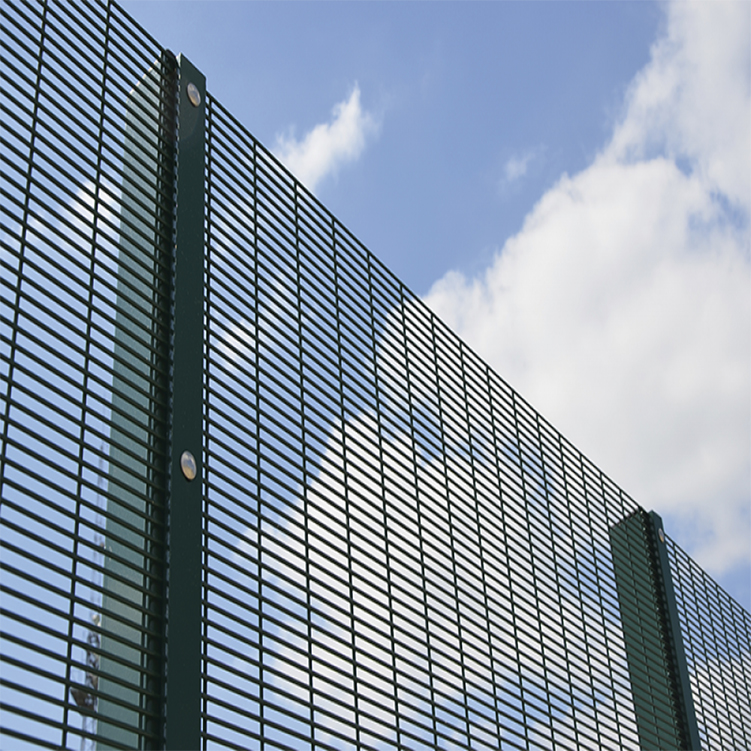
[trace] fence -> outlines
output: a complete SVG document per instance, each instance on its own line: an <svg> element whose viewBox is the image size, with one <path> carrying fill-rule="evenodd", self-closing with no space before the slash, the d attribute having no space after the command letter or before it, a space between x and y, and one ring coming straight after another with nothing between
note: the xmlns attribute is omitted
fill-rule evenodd
<svg viewBox="0 0 751 751"><path fill-rule="evenodd" d="M751 744L751 646L749 617L665 535L658 516L646 514L443 325L207 92L203 76L184 58L175 59L112 3L17 3L3 6L2 497L2 736L34 747L331 749L536 748L748 748Z"/></svg>

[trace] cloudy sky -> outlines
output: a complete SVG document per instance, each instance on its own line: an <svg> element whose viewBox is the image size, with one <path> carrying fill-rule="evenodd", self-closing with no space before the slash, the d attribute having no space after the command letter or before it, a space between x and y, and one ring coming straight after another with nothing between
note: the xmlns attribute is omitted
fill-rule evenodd
<svg viewBox="0 0 751 751"><path fill-rule="evenodd" d="M206 74L208 89L289 166L355 234L553 424L642 505L661 514L672 537L751 610L751 4L743 2L619 3L363 3L127 2L123 5L164 45L184 54Z"/></svg>

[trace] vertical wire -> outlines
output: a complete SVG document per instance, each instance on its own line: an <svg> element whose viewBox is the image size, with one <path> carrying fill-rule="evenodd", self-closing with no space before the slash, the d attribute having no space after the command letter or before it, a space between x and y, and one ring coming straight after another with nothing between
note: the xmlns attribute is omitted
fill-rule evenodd
<svg viewBox="0 0 751 751"><path fill-rule="evenodd" d="M443 489L445 493L449 547L453 593L456 609L456 625L458 641L459 663L462 684L461 691L463 695L464 727L469 744L470 733L468 705L468 693L465 661L462 635L461 612L455 543L455 523L453 519L448 460L450 447L447 438L447 422L444 393L447 387L442 383L441 372L439 365L439 346L436 334L435 317L429 316L430 338L431 364L436 384L436 392L442 448L441 456Z"/></svg>
<svg viewBox="0 0 751 751"><path fill-rule="evenodd" d="M338 395L339 416L342 439L342 449L344 508L346 531L348 590L351 643L351 657L353 688L353 700L355 720L355 730L356 744L360 746L360 733L357 658L357 620L355 610L355 596L353 567L352 532L351 492L348 471L349 456L352 450L348 446L344 380L344 363L342 337L342 325L340 303L341 292L338 265L338 249L336 221L332 215L330 223L335 296L334 301L337 355L339 372Z"/></svg>
<svg viewBox="0 0 751 751"><path fill-rule="evenodd" d="M437 702L434 678L435 669L433 640L430 633L430 614L427 585L429 573L424 547L425 541L424 515L422 495L420 491L417 467L417 459L419 451L416 441L415 414L415 400L413 396L412 371L410 362L405 311L410 296L400 282L398 286L399 304L399 313L402 332L402 340L404 356L404 372L407 402L407 419L409 424L414 478L416 514L416 522L418 529L420 564L422 572L421 587L425 617L425 640L427 649L429 693L429 701L434 745L438 747Z"/></svg>
<svg viewBox="0 0 751 751"><path fill-rule="evenodd" d="M311 747L314 742L315 712L313 698L313 645L310 558L309 554L310 546L310 504L308 488L308 473L305 437L306 433L305 400L305 380L303 354L304 340L302 302L302 288L299 193L301 187L295 180L293 184L294 198L294 229L296 288L296 309L299 350L298 351L298 379L300 406L301 462L301 496L303 527L305 579L307 657L308 703L309 737Z"/></svg>
<svg viewBox="0 0 751 751"><path fill-rule="evenodd" d="M34 88L34 96L29 134L29 147L22 214L16 277L18 281L14 294L12 322L10 328L10 337L8 357L9 366L7 380L6 393L3 401L2 438L0 442L0 491L4 486L7 445L17 348L25 259L25 251L27 244L27 232L31 219L31 211L30 207L34 169L42 83L42 73L45 66L45 43L48 33L47 28L48 0L43 0L39 36L39 54L37 60Z"/></svg>
<svg viewBox="0 0 751 751"><path fill-rule="evenodd" d="M493 385L489 366L485 365L483 369L484 382L487 386L493 461L498 485L498 529L500 533L500 543L506 548L504 561L509 585L508 606L511 613L512 625L515 632L515 604L512 596L511 571L511 566L507 550L507 543L509 536L507 528L505 507L506 503L504 483L502 470L500 426L501 418L496 413ZM521 665L519 661L519 652L518 647L515 651L516 664L520 685L520 698L521 696ZM508 746L501 727L498 732L503 745ZM499 695L496 699L496 704L502 700ZM514 639L516 642L516 636L514 632ZM500 716L502 711L498 710ZM514 710L518 713L518 709Z"/></svg>
<svg viewBox="0 0 751 751"><path fill-rule="evenodd" d="M261 419L263 412L261 382L260 313L260 297L256 287L255 307L256 335L254 340L255 352L254 352L257 371L256 396L256 428L255 439L257 450L257 478L256 493L258 512L258 531L257 535L259 567L258 586L258 634L259 668L258 690L259 704L260 751L266 748L265 718L266 714L265 706L264 645L264 626L262 609L263 603L263 588L264 584L262 550L263 535L262 526L262 478ZM255 216L254 237L253 274L257 285L259 277L259 262L258 213L259 204L258 199L259 190L258 183L258 150L254 143L253 160L254 169L253 176L253 189Z"/></svg>
<svg viewBox="0 0 751 751"><path fill-rule="evenodd" d="M623 721L621 717L621 713L617 711L620 704L620 697L616 690L617 682L615 678L614 668L612 658L606 662L606 668L609 676L610 694L613 703L614 711L614 718L616 725L617 731L621 745L625 745L625 740L623 734ZM607 518L607 525L609 529L619 520L619 514L615 514L613 519L608 513L610 506L606 500L605 477L602 471L598 470L597 474L600 490L601 490ZM602 577L603 581L609 585L610 592L614 594L615 580L614 582L614 574L610 577ZM612 639L606 626L604 630L606 646L613 647L610 643ZM601 600L601 609L605 617L606 611L603 605ZM611 654L615 651L612 648L609 650Z"/></svg>
<svg viewBox="0 0 751 751"><path fill-rule="evenodd" d="M545 500L547 507L546 511L547 529L550 535L550 551L551 559L555 566L558 557L552 515L552 508L554 501L551 492L550 470L547 465L539 414L535 412L534 416L535 430L540 452L540 464ZM558 603L563 603L564 595L561 585L561 579L556 565L552 579ZM551 690L548 683L546 687L548 692L548 706L551 730L551 742L555 745L556 737L553 728L553 710L551 700Z"/></svg>
<svg viewBox="0 0 751 751"><path fill-rule="evenodd" d="M377 279L372 255L366 249L365 256L368 303L370 313L369 342L372 354L373 392L375 408L374 418L378 460L378 481L384 537L386 579L389 619L388 628L389 636L391 684L391 695L394 709L393 730L397 749L406 748L405 734L409 732L404 726L405 719L402 712L402 698L399 691L399 676L401 671L397 654L399 640L397 630L398 607L404 604L399 597L399 587L395 583L394 564L400 553L398 544L399 512L395 507L390 515L389 508L391 504L388 477L388 454L383 442L388 440L388 426L386 420L388 405L388 390L387 377L381 373L382 366L379 361L379 348L375 322L377 317L376 296L388 294L384 282Z"/></svg>
<svg viewBox="0 0 751 751"><path fill-rule="evenodd" d="M558 448L561 455L563 486L565 501L566 512L568 516L569 528L571 536L573 553L573 562L579 603L584 603L584 594L582 588L582 574L576 549L574 534L572 510L572 494L569 479L570 468L568 464L568 458L564 450L562 436L557 433L558 443ZM572 717L575 735L577 739L577 746L584 747L585 744L579 739L580 735L579 725L575 714L572 710ZM586 653L587 665L589 668L590 660L585 640L584 645ZM573 676L569 671L569 681L571 681Z"/></svg>
<svg viewBox="0 0 751 751"><path fill-rule="evenodd" d="M527 486L526 472L524 466L524 447L522 434L520 426L517 402L518 398L516 393L512 389L511 396L514 431L518 455L518 467L523 499L523 505L525 528L528 538L529 561L531 568L531 577L534 582L537 578L534 560L535 556L531 539L531 531L529 513L529 500L530 496ZM530 749L530 734L531 716L529 707L532 703L529 696L530 691L527 685L529 681L523 673L520 658L521 650L516 636L517 626L515 622L514 626L517 658L519 662L519 670L526 745ZM541 629L539 607L536 610L538 628Z"/></svg>
<svg viewBox="0 0 751 751"><path fill-rule="evenodd" d="M259 209L258 194L258 163L259 159L257 143L254 139L252 156L253 176L253 212L254 216L253 229L253 278L256 283L255 294L253 301L254 306L253 310L255 331L254 340L254 357L256 380L255 388L256 402L255 406L256 424L255 443L256 453L256 497L258 518L257 527L257 541L259 562L260 562L261 530L260 524L261 504L261 433L260 344L259 296L257 284L259 269L258 257L259 249L258 224ZM263 723L263 685L259 668L258 696L259 716L259 723L262 733ZM259 666L262 664L262 623L259 612L258 646L259 652ZM259 566L257 606L260 612L261 604L261 571Z"/></svg>
<svg viewBox="0 0 751 751"><path fill-rule="evenodd" d="M581 579L573 536L573 524L566 465L566 458L560 436L556 431L553 435L554 444L553 449L560 473L561 495L557 505L562 517L565 517L566 526L565 533L571 544L571 566L576 589L578 602L583 602L583 593L581 583ZM572 638L570 634L566 634L566 630L570 630L571 626L564 626L565 654L565 660L567 675L567 691L571 701L570 707L572 732L578 746L583 745L579 735L578 723L576 721L576 696L570 680L574 672L574 655L572 655ZM567 585L569 597L572 595L570 581Z"/></svg>
<svg viewBox="0 0 751 751"><path fill-rule="evenodd" d="M535 420L530 426L528 414L523 415L524 426L532 433L536 431L538 436L538 443L531 438L523 442L518 398L514 395L513 400L516 420L518 427L520 447L521 476L525 491L525 509L527 524L527 530L530 542L530 554L536 591L545 579L542 546L543 530L541 524L538 532L538 525L533 522L531 511L532 493L527 490L527 482L535 479L533 475L538 469L535 465L539 460L539 480L543 486L538 503L545 503L545 511L539 514L547 518L548 527L551 531L551 546L552 544L552 529L550 525L550 498L546 475L541 441L539 437L539 426ZM541 667L538 679L541 688L545 693L545 710L551 735L549 741L553 741L552 729L553 725L553 718L550 700L551 693L549 671L545 658L545 631L540 596L534 597L537 625L539 630ZM539 541L536 537L536 532L540 537ZM536 419L536 412L532 414Z"/></svg>
<svg viewBox="0 0 751 751"><path fill-rule="evenodd" d="M586 475L584 468L584 458L580 451L576 451L577 465L576 469L581 478L581 488L582 497L580 498L586 510L584 514L584 521L587 525L586 529L592 549L592 565L596 576L597 569L597 558L594 544L595 534L592 524L592 513L590 507ZM590 685L592 689L591 698L598 746L603 747L603 740L601 735L600 724L597 720L597 703L595 689L595 683L597 660L587 638L585 643L590 680ZM602 597L598 587L597 595L599 599L600 609L602 609ZM587 621L583 620L585 635L587 630Z"/></svg>
<svg viewBox="0 0 751 751"><path fill-rule="evenodd" d="M742 664L742 647L740 646L743 636L740 632L740 620L746 621L745 645L748 653L743 671L745 680L741 686L738 677L734 677L734 686L739 709L744 700L748 710L745 714L738 710L739 730L740 736L739 741L751 739L751 686L749 682L751 670L751 645L749 636L749 617L747 612L741 609L735 601L731 601L731 623L723 622L723 634L732 633L732 638L737 650L737 661ZM745 696L740 694L745 688ZM684 635L684 641L688 640Z"/></svg>
<svg viewBox="0 0 751 751"><path fill-rule="evenodd" d="M105 98L108 78L110 23L110 5L108 1L104 27L104 46L101 60L102 66L99 119L96 146L96 175L92 213L90 260L88 272L88 294L86 302L86 325L84 341L83 379L81 390L81 412L78 448L75 513L73 536L72 566L70 582L70 595L64 698L62 747L67 745L68 719L70 710L71 680L71 668L75 621L75 596L79 578L78 573L81 519L81 500L83 489L84 455L86 446L89 376L91 366L92 320L94 301L95 271L97 260L96 254L98 230L98 218L103 177L102 165L105 112ZM92 701L92 709L95 713L98 698L90 692L87 684L86 691L82 696ZM82 722L85 726L86 715L82 713ZM88 674L88 648L87 650L87 678ZM85 677L83 684L88 683Z"/></svg>
<svg viewBox="0 0 751 751"><path fill-rule="evenodd" d="M387 511L386 464L383 442L384 425L383 420L385 409L380 393L377 344L375 328L376 312L374 294L374 283L371 253L366 252L368 305L370 310L369 343L372 348L373 388L375 407L375 417L378 457L380 469L378 481L379 485L382 523L383 523L386 573L386 586L388 599L390 652L391 660L391 685L393 690L394 712L394 729L397 749L405 748L402 742L402 731L400 727L400 705L397 682L396 636L394 618L395 613L392 574L393 544L390 539L389 519Z"/></svg>
<svg viewBox="0 0 751 751"><path fill-rule="evenodd" d="M602 580L599 570L597 550L596 546L598 538L591 506L589 482L585 466L585 457L577 450L577 456L582 484L582 493L585 510L584 518L586 522L589 542L588 547L591 547L591 559L595 578L598 583ZM598 720L598 710L597 695L595 689L595 680L599 671L600 660L594 655L593 650L588 650L589 654L592 693L591 698L597 736L597 742L600 747L608 745L607 740L603 739L601 727L602 723ZM596 590L598 602L598 613L603 614L602 587L598 586ZM598 626L602 625L604 633L604 622L598 622ZM585 619L585 626L589 625Z"/></svg>
<svg viewBox="0 0 751 751"><path fill-rule="evenodd" d="M718 664L720 651L718 635L718 623L716 617L712 617L711 606L713 599L718 614L721 614L717 588L709 584L706 572L702 572L702 590L706 594L710 612L710 617L707 622L711 636L711 645L713 655L717 656ZM718 694L727 695L725 691L712 690L712 700L715 716L723 722L718 726L722 728L725 722L729 728L727 720L727 711L717 705ZM728 733L725 731L720 733L722 746L728 748L732 747L732 732L728 738ZM712 683L716 685L718 679L724 690L725 688L725 671L719 674L718 678L712 678ZM721 671L713 671L717 674Z"/></svg>
<svg viewBox="0 0 751 751"><path fill-rule="evenodd" d="M211 356L210 323L214 309L212 281L216 278L214 269L213 244L215 213L213 192L216 155L214 143L216 126L214 112L214 99L206 93L205 136L205 186L204 190L205 220L204 272L203 293L205 304L202 331L204 342L203 369L203 429L202 452L203 474L202 478L204 502L202 508L202 543L204 547L201 564L202 595L201 632L201 704L202 714L200 726L202 749L206 749L208 745L209 700L209 667L207 659L210 618L208 583L211 556L209 534L212 476L211 425L212 414L211 399L212 370L210 363Z"/></svg>
<svg viewBox="0 0 751 751"><path fill-rule="evenodd" d="M489 604L487 563L483 541L484 535L480 508L478 482L478 470L476 464L475 454L480 452L474 446L469 394L466 356L464 343L460 341L459 350L465 411L469 443L469 457L471 470L472 488L472 507L478 543L477 557L480 570L480 578L487 639L487 646L490 663L488 667L493 694L493 706L495 717L495 734L500 748L501 742L501 722L497 704L497 696L501 692L496 677L495 664L497 656L493 647L490 631L491 617ZM488 407L490 399L488 392Z"/></svg>

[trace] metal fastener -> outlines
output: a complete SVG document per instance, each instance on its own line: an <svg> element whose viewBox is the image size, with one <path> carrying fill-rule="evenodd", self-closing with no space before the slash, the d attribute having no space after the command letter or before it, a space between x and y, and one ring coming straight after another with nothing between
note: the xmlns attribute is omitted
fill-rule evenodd
<svg viewBox="0 0 751 751"><path fill-rule="evenodd" d="M201 96L199 91L197 87L192 82L187 84L187 89L186 89L188 97L193 106L198 107L201 102Z"/></svg>
<svg viewBox="0 0 751 751"><path fill-rule="evenodd" d="M196 461L192 453L188 451L183 451L180 458L180 466L184 476L185 476L188 481L192 481L196 477L197 471L197 466Z"/></svg>

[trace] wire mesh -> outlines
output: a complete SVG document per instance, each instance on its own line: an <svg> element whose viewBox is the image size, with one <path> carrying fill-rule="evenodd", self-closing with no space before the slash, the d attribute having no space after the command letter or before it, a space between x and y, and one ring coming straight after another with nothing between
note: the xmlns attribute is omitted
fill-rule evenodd
<svg viewBox="0 0 751 751"><path fill-rule="evenodd" d="M172 201L170 111L169 76L163 76L162 50L114 4L18 2L2 4L2 383L3 399L0 530L2 542L2 733L4 745L65 748L158 746L161 733L163 515L166 449Z"/></svg>
<svg viewBox="0 0 751 751"><path fill-rule="evenodd" d="M202 712L184 721L200 723L202 746L247 749L428 749L639 748L646 714L656 735L674 731L672 675L639 681L632 666L669 673L669 635L653 613L635 616L622 582L632 576L649 602L656 572L645 570L644 543L623 533L614 558L613 535L642 510L438 320L211 95L206 100L202 491ZM16 746L145 748L164 745L165 696L170 697L164 638L180 628L174 611L166 628L167 566L167 523L172 361L176 62L113 3L16 2L2 7L2 369L3 405L0 506L2 616L1 733ZM749 617L674 544L667 541L702 749L751 747ZM664 677L666 701L645 699Z"/></svg>
<svg viewBox="0 0 751 751"><path fill-rule="evenodd" d="M638 740L608 530L638 507L483 363L413 296L213 98L209 100L207 123L207 324L205 478L204 740L207 746L277 748L525 748L638 747Z"/></svg>
<svg viewBox="0 0 751 751"><path fill-rule="evenodd" d="M725 592L672 540L668 537L668 549L692 692L703 749L741 749L751 746L751 619L746 611Z"/></svg>

